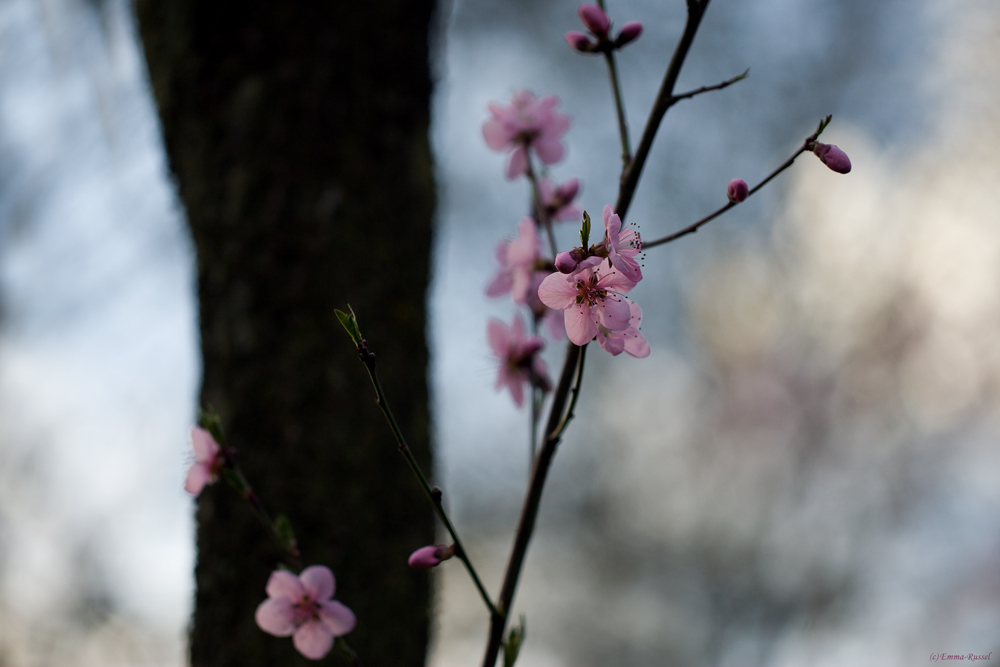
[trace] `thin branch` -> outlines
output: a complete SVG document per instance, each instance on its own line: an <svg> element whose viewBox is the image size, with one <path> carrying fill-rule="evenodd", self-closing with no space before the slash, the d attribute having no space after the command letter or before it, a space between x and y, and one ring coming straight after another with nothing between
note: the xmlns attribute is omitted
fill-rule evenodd
<svg viewBox="0 0 1000 667"><path fill-rule="evenodd" d="M635 154L628 166L624 169L620 184L619 194L614 210L623 221L630 205L647 157L658 129L668 109L677 101L673 99L673 91L682 66L691 46L701 20L710 0L688 0L688 16L684 31L671 59Z"/></svg>
<svg viewBox="0 0 1000 667"><path fill-rule="evenodd" d="M545 430L545 435L536 459L520 516L497 607L499 613L492 617L489 640L482 667L494 667L503 640L503 636L517 584L537 516L545 481L565 425L564 412L575 375L577 384L570 408L574 407L582 378L583 348L568 342L566 357Z"/></svg>
<svg viewBox="0 0 1000 667"><path fill-rule="evenodd" d="M785 162L772 172L762 181L748 191L748 197L754 194L782 172L792 166L797 157L805 152L811 151L818 137L829 123L832 117L828 115L825 119L821 120L816 132L809 136L803 143ZM689 234L696 233L699 228L737 205L735 201L730 201L719 209L705 217L678 231L659 239L649 242L643 242L641 246L644 250L671 242Z"/></svg>
<svg viewBox="0 0 1000 667"><path fill-rule="evenodd" d="M721 90L748 77L750 69L749 68L741 74L715 85L702 87L685 93L672 96L671 105L683 99L689 99L703 93L714 91Z"/></svg>
<svg viewBox="0 0 1000 667"><path fill-rule="evenodd" d="M532 163L531 153L529 147L525 146L527 162L527 175L531 184L532 190L532 199L533 217L537 224L546 231L553 259L558 252L551 221L548 216L544 204L541 200L541 196L538 179Z"/></svg>
<svg viewBox="0 0 1000 667"><path fill-rule="evenodd" d="M631 151L628 134L626 113L625 112L617 67L613 50L608 48L604 53L608 68L611 85L615 103L618 126L622 150L622 155L623 169L627 168L631 160Z"/></svg>

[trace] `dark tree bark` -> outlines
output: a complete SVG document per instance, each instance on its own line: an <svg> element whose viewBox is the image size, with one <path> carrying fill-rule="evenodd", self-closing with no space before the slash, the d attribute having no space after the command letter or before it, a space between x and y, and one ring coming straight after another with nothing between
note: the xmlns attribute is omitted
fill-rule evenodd
<svg viewBox="0 0 1000 667"><path fill-rule="evenodd" d="M330 565L338 579L337 598L356 611L359 626L346 637L368 667L423 664L428 636L428 576L405 567L408 553L433 540L432 512L398 453L353 349L332 311L352 304L377 357L386 392L419 460L429 470L425 311L434 187L427 133L431 87L427 46L433 0L377 0L319 3L171 0L137 0L136 7L170 161L196 243L204 371L201 401L217 408L245 471L269 510L287 512L297 532L305 563ZM264 582L281 557L244 504L221 483L207 488L198 501L197 593L190 649L194 667L310 664L295 653L291 641L267 636L254 625L253 611L264 598Z"/></svg>

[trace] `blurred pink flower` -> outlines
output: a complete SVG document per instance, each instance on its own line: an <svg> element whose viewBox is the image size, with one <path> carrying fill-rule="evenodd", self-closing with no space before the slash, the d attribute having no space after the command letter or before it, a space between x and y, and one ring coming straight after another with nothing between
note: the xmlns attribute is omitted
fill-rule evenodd
<svg viewBox="0 0 1000 667"><path fill-rule="evenodd" d="M531 217L526 217L518 224L518 236L513 240L500 241L495 251L495 256L499 265L499 271L486 288L486 294L492 297L511 292L515 303L527 303L530 298L530 293L541 245L535 221Z"/></svg>
<svg viewBox="0 0 1000 667"><path fill-rule="evenodd" d="M641 238L637 231L628 227L623 228L620 218L613 210L610 205L605 205L603 212L603 220L606 232L605 241L607 245L608 258L612 265L616 268L629 280L636 283L642 280L642 272L636 257L641 251Z"/></svg>
<svg viewBox="0 0 1000 667"><path fill-rule="evenodd" d="M341 603L331 599L335 590L335 579L329 568L319 565L308 567L298 576L284 570L274 570L265 587L269 598L259 605L255 614L256 623L265 632L280 637L292 636L295 648L305 657L315 660L322 658L331 650L334 638L349 633L357 622L352 611Z"/></svg>
<svg viewBox="0 0 1000 667"><path fill-rule="evenodd" d="M554 108L560 102L556 96L549 95L539 99L532 92L525 90L515 93L509 107L490 102L489 109L493 116L483 124L483 134L488 146L495 151L509 150L510 154L505 172L506 178L512 179L527 172L529 164L528 149L532 150L544 164L553 164L561 160L565 152L560 138L569 129L570 117L555 112Z"/></svg>
<svg viewBox="0 0 1000 667"><path fill-rule="evenodd" d="M629 302L630 314L628 329L620 331L612 331L599 325L596 337L598 342L604 350L617 357L623 350L634 357L641 358L647 357L650 353L650 348L643 334L639 331L642 315L641 309L635 302Z"/></svg>
<svg viewBox="0 0 1000 667"><path fill-rule="evenodd" d="M539 337L534 335L526 336L523 323L520 316L515 316L514 322L510 327L495 318L488 323L488 340L493 352L501 362L495 387L498 390L505 386L510 390L513 400L518 407L523 406L523 385L527 383L547 391L550 385L547 375L547 368L544 362L537 354L544 346L544 341Z"/></svg>
<svg viewBox="0 0 1000 667"><path fill-rule="evenodd" d="M579 180L575 178L555 187L549 178L542 178L539 182L539 194L541 202L549 219L555 221L579 220L581 215L581 209L572 202L579 193L580 186Z"/></svg>
<svg viewBox="0 0 1000 667"><path fill-rule="evenodd" d="M575 345L584 345L594 338L600 325L611 331L623 331L629 327L630 307L624 295L635 286L635 282L630 280L619 271L605 266L601 257L590 257L579 263L577 272L572 274L552 273L543 280L538 292L540 300L548 307L564 311L565 325L568 337Z"/></svg>
<svg viewBox="0 0 1000 667"><path fill-rule="evenodd" d="M195 461L188 470L185 483L185 489L188 493L197 496L207 484L211 484L218 480L219 474L224 466L225 461L219 445L208 431L195 425L191 432L192 443L195 456Z"/></svg>

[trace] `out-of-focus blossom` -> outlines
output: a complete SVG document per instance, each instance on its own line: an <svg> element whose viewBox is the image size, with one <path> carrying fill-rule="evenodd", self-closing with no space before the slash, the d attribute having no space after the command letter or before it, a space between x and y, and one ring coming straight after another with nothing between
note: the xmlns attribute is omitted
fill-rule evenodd
<svg viewBox="0 0 1000 667"><path fill-rule="evenodd" d="M547 391L550 387L545 363L537 354L544 346L544 341L538 336L525 334L524 326L520 316L515 316L513 324L509 327L501 321L492 318L488 324L488 340L493 352L500 361L496 386L498 390L506 386L510 391L515 404L520 408L523 404L523 387L525 383Z"/></svg>
<svg viewBox="0 0 1000 667"><path fill-rule="evenodd" d="M633 21L625 24L618 34L613 44L614 48L620 48L637 39L641 34L643 30L643 26L641 22Z"/></svg>
<svg viewBox="0 0 1000 667"><path fill-rule="evenodd" d="M596 5L585 3L578 6L578 15L583 23L593 34L599 38L606 38L610 27L610 20L604 11Z"/></svg>
<svg viewBox="0 0 1000 667"><path fill-rule="evenodd" d="M447 546L443 545L429 545L416 550L410 556L408 560L409 566L415 569L425 570L433 568L445 560L452 558L456 554L456 549L454 545Z"/></svg>
<svg viewBox="0 0 1000 667"><path fill-rule="evenodd" d="M643 334L639 331L642 315L641 309L635 302L629 302L630 313L629 326L621 331L612 331L599 325L596 337L598 342L604 350L615 356L624 351L634 357L645 358L650 354L650 348Z"/></svg>
<svg viewBox="0 0 1000 667"><path fill-rule="evenodd" d="M581 213L581 209L573 203L579 192L580 188L579 180L575 178L556 186L547 178L542 178L539 182L539 196L549 220L554 221L562 221L579 220Z"/></svg>
<svg viewBox="0 0 1000 667"><path fill-rule="evenodd" d="M539 297L544 304L551 308L564 311L565 324L568 338L576 345L584 345L594 338L600 325L611 331L623 331L629 327L630 307L624 295L636 285L618 270L604 266L602 257L590 257L581 262L576 273L568 275L555 272L544 279L539 289Z"/></svg>
<svg viewBox="0 0 1000 667"><path fill-rule="evenodd" d="M629 227L624 228L619 216L615 213L610 205L605 205L603 212L603 220L606 232L607 256L612 265L622 273L626 278L634 283L641 281L642 277L641 269L636 257L641 251L641 238L637 231Z"/></svg>
<svg viewBox="0 0 1000 667"><path fill-rule="evenodd" d="M748 197L749 191L747 183L743 180L738 178L731 180L727 187L727 195L730 201L734 203L741 203Z"/></svg>
<svg viewBox="0 0 1000 667"><path fill-rule="evenodd" d="M527 172L529 165L528 149L532 150L544 164L553 164L561 160L565 151L561 139L570 126L569 116L553 111L560 101L555 95L549 95L539 99L531 92L526 90L515 93L509 106L491 103L489 107L492 117L483 124L483 134L487 144L493 150L510 152L505 174L509 180Z"/></svg>
<svg viewBox="0 0 1000 667"><path fill-rule="evenodd" d="M191 432L192 443L195 456L195 461L188 470L185 483L185 490L196 497L206 485L216 482L225 463L220 446L208 431L195 425Z"/></svg>
<svg viewBox="0 0 1000 667"><path fill-rule="evenodd" d="M491 281L487 287L486 294L492 297L511 292L515 303L525 303L529 301L531 288L540 250L540 242L535 221L529 217L525 217L518 226L518 236L513 240L502 241L496 248L495 256L499 265L499 272Z"/></svg>
<svg viewBox="0 0 1000 667"><path fill-rule="evenodd" d="M331 650L334 638L349 633L357 622L352 611L341 603L331 599L335 590L335 579L330 569L324 566L309 566L298 576L284 570L274 570L265 587L269 598L259 605L255 614L256 623L264 632L281 637L292 636L295 648L305 657L315 660L322 658Z"/></svg>
<svg viewBox="0 0 1000 667"><path fill-rule="evenodd" d="M843 174L850 173L852 166L850 160L846 153L835 145L831 145L815 142L813 151L825 165L834 171Z"/></svg>

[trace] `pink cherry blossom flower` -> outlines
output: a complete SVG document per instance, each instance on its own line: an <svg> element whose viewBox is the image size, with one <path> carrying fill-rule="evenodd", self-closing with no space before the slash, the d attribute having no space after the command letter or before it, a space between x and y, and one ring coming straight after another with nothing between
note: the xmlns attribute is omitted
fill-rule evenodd
<svg viewBox="0 0 1000 667"><path fill-rule="evenodd" d="M225 464L225 460L221 452L221 448L209 432L201 427L195 426L191 430L192 443L195 456L195 461L188 470L185 483L185 490L196 497L207 484L211 484L218 480L221 471Z"/></svg>
<svg viewBox="0 0 1000 667"><path fill-rule="evenodd" d="M604 350L616 357L623 351L636 358L646 358L650 353L650 348L643 334L639 331L642 315L641 309L635 302L629 302L630 314L629 327L622 331L612 331L599 325L596 337L598 342Z"/></svg>
<svg viewBox="0 0 1000 667"><path fill-rule="evenodd" d="M488 323L488 339L493 352L501 362L495 387L498 390L505 386L510 390L513 400L518 407L523 406L523 385L527 383L547 391L550 385L547 375L547 368L544 362L537 354L544 346L544 341L539 337L534 335L526 336L520 316L516 316L513 324L509 327L499 320L493 319Z"/></svg>
<svg viewBox="0 0 1000 667"><path fill-rule="evenodd" d="M613 210L610 205L605 205L603 212L603 220L606 232L606 239L608 258L612 265L620 271L626 278L634 283L641 281L642 275L640 265L635 258L641 251L641 238L637 231L629 227L623 228L620 218Z"/></svg>
<svg viewBox="0 0 1000 667"><path fill-rule="evenodd" d="M829 145L818 142L814 143L813 151L825 165L834 171L843 174L849 173L852 168L850 160L846 153L835 145Z"/></svg>
<svg viewBox="0 0 1000 667"><path fill-rule="evenodd" d="M579 180L575 178L555 187L549 178L542 178L539 182L539 194L541 201L549 220L556 221L579 220L581 215L581 209L573 203L580 190Z"/></svg>
<svg viewBox="0 0 1000 667"><path fill-rule="evenodd" d="M412 553L408 560L409 566L415 569L425 570L433 568L445 560L452 558L456 554L456 549L454 545L447 546L443 545L430 545L418 549Z"/></svg>
<svg viewBox="0 0 1000 667"><path fill-rule="evenodd" d="M577 273L571 274L553 273L544 279L539 289L539 297L544 304L551 308L564 311L565 324L568 338L576 345L584 345L594 338L601 326L610 331L623 331L629 327L630 307L624 295L635 286L635 282L630 280L614 267L608 268L601 257L590 257L580 262Z"/></svg>
<svg viewBox="0 0 1000 667"><path fill-rule="evenodd" d="M554 108L560 102L556 96L550 95L540 99L528 90L516 92L509 106L491 103L489 107L492 117L483 124L483 132L487 145L495 151L509 150L510 154L505 173L507 180L528 172L529 164L528 150L533 151L544 164L553 164L560 161L565 153L561 138L569 128L569 117L555 112Z"/></svg>
<svg viewBox="0 0 1000 667"><path fill-rule="evenodd" d="M348 633L355 627L356 619L352 611L343 604L332 599L335 589L335 579L329 568L319 565L308 567L298 576L284 570L275 570L270 576L265 589L269 598L259 605L255 614L256 623L264 631L278 637L292 636L295 648L305 657L315 660L322 658L331 650L334 638Z"/></svg>
<svg viewBox="0 0 1000 667"><path fill-rule="evenodd" d="M487 287L486 294L492 297L511 292L515 303L527 303L530 297L530 292L541 247L536 224L532 218L526 216L518 226L518 236L513 240L506 240L497 245L495 254L499 267L499 272L491 281Z"/></svg>
<svg viewBox="0 0 1000 667"><path fill-rule="evenodd" d="M746 200L749 194L749 189L747 183L743 180L738 178L731 180L727 187L727 195L730 201L734 203L740 203Z"/></svg>

